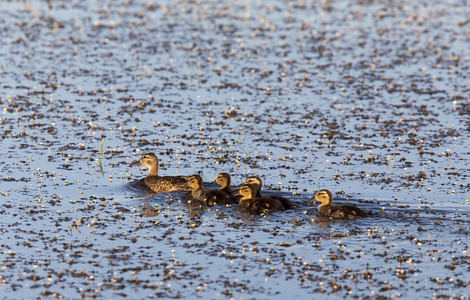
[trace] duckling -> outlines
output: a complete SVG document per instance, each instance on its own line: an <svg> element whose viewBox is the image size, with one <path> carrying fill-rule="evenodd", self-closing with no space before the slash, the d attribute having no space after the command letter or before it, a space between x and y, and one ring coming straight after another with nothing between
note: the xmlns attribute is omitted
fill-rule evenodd
<svg viewBox="0 0 470 300"><path fill-rule="evenodd" d="M148 173L146 177L141 180L142 185L146 186L146 187L151 189L155 193L161 193L177 191L188 191L192 190L187 186L187 180L185 176L159 176L158 173L159 162L157 156L152 153L145 153L139 160L131 163L130 166L137 166L142 165L148 168Z"/></svg>
<svg viewBox="0 0 470 300"><path fill-rule="evenodd" d="M311 200L312 201L316 200L322 203L318 206L318 210L320 214L331 217L341 219L352 219L366 217L368 216L366 212L357 207L353 205L336 205L332 204L332 193L328 190L324 189L319 191L315 194L315 199Z"/></svg>
<svg viewBox="0 0 470 300"><path fill-rule="evenodd" d="M240 206L251 213L256 214L264 214L269 212L278 211L285 211L283 210L294 208L295 206L291 201L285 198L279 196L275 197L277 195L271 195L256 197L258 186L254 184L242 184L240 187L240 193L242 197L239 202Z"/></svg>
<svg viewBox="0 0 470 300"><path fill-rule="evenodd" d="M230 187L231 182L231 178L229 174L227 173L219 173L216 179L216 183L220 185L221 186L219 190L225 193L226 193L233 203L238 203L234 195L236 191Z"/></svg>
<svg viewBox="0 0 470 300"><path fill-rule="evenodd" d="M261 178L257 176L251 176L246 178L243 184L253 185L257 187L256 190L254 197L261 197L260 190L261 190L262 182Z"/></svg>
<svg viewBox="0 0 470 300"><path fill-rule="evenodd" d="M213 206L217 204L228 204L232 203L232 199L224 192L220 190L216 190L206 189L202 187L203 183L201 176L197 175L189 176L188 185L193 189L192 194L193 199L197 200L203 203L208 206Z"/></svg>
<svg viewBox="0 0 470 300"><path fill-rule="evenodd" d="M263 197L260 192L261 190L262 185L262 181L260 177L256 176L251 176L247 178L246 178L244 182L244 184L249 185L251 185L255 187L255 193L254 197L257 198ZM277 199L277 200L282 202L286 209L295 208L296 206L288 199L279 195L273 194L264 195L264 196L269 197L273 199Z"/></svg>

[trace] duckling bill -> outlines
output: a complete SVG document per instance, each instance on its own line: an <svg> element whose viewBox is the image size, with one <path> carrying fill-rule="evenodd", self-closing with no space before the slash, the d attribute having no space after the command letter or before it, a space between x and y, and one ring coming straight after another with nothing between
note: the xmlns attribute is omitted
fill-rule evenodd
<svg viewBox="0 0 470 300"><path fill-rule="evenodd" d="M161 193L177 191L188 191L192 190L187 186L187 180L185 176L159 176L158 173L159 163L158 159L156 155L152 153L144 153L140 159L131 163L130 166L138 166L142 165L148 168L148 173L146 177L141 180L141 184L150 189L155 193Z"/></svg>
<svg viewBox="0 0 470 300"><path fill-rule="evenodd" d="M367 213L361 209L353 205L338 205L332 204L332 193L328 190L324 189L319 191L315 194L315 199L323 204L318 205L318 212L322 215L334 218L343 219L352 219L359 218L368 217Z"/></svg>
<svg viewBox="0 0 470 300"><path fill-rule="evenodd" d="M189 176L188 181L188 185L193 189L191 194L194 199L205 204L207 206L213 206L219 204L229 204L234 202L229 195L224 192L220 190L215 190L203 188L203 182L201 176L196 174L196 175Z"/></svg>
<svg viewBox="0 0 470 300"><path fill-rule="evenodd" d="M254 184L242 184L240 187L240 193L242 197L239 202L240 206L247 211L253 214L263 214L275 211L283 211L289 209L295 208L295 206L290 200L283 197L277 195L273 195L261 196L257 197L256 195L258 191L258 186Z"/></svg>

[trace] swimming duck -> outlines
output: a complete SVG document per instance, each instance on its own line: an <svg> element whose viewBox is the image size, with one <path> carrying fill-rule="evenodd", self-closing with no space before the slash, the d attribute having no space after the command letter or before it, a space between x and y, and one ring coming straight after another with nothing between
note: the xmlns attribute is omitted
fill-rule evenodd
<svg viewBox="0 0 470 300"><path fill-rule="evenodd" d="M336 205L332 204L332 193L328 190L324 189L319 191L315 194L315 199L311 200L312 201L316 200L322 203L318 206L318 210L320 214L331 217L341 219L352 219L366 217L368 216L366 212L357 207L353 205Z"/></svg>
<svg viewBox="0 0 470 300"><path fill-rule="evenodd" d="M228 204L233 203L232 199L224 192L218 189L214 190L208 189L202 187L203 183L201 176L196 174L196 175L189 176L188 180L188 184L193 190L191 194L194 199L203 203L208 206L213 206L219 204Z"/></svg>
<svg viewBox="0 0 470 300"><path fill-rule="evenodd" d="M187 186L187 181L186 176L159 176L158 173L159 162L157 156L152 153L145 153L139 160L131 163L130 166L137 166L142 165L148 168L148 175L140 181L145 186L149 188L155 193L161 193L177 191L188 191L192 190Z"/></svg>
<svg viewBox="0 0 470 300"><path fill-rule="evenodd" d="M251 213L256 214L262 214L275 211L283 211L287 209L291 209L295 207L295 206L290 200L280 196L274 195L270 195L257 197L256 195L258 191L258 186L254 184L242 184L240 187L240 193L242 197L239 202L240 206Z"/></svg>
<svg viewBox="0 0 470 300"><path fill-rule="evenodd" d="M218 189L230 195L234 193L235 191L230 186L231 182L231 178L229 174L227 173L220 173L217 175L216 182L216 183L220 185L221 187Z"/></svg>
<svg viewBox="0 0 470 300"><path fill-rule="evenodd" d="M239 200L241 196L242 195L238 194L238 189L234 189L230 187L231 182L231 178L229 174L227 173L219 173L216 179L216 183L220 185L221 186L219 190L227 194L233 203L234 203L238 204Z"/></svg>
<svg viewBox="0 0 470 300"><path fill-rule="evenodd" d="M294 208L295 206L290 200L286 198L279 195L274 194L262 195L260 193L262 185L262 181L260 177L256 176L251 176L247 178L246 178L244 182L244 184L248 185L252 185L256 187L255 191L255 195L254 197L258 198L264 196L279 200L280 201L284 203L285 203L286 207L291 206L293 206L288 208Z"/></svg>
<svg viewBox="0 0 470 300"><path fill-rule="evenodd" d="M251 176L246 178L243 184L249 185L253 185L257 187L255 193L254 197L261 197L260 190L261 192L262 181L260 177L256 176Z"/></svg>

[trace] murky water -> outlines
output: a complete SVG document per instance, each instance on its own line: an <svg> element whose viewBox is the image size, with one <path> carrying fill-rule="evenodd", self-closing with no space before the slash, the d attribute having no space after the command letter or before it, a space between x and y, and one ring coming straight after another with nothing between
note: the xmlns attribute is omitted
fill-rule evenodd
<svg viewBox="0 0 470 300"><path fill-rule="evenodd" d="M468 1L325 1L313 4L288 1L177 1L165 2L137 1L8 1L0 3L1 151L1 223L0 294L3 298L233 298L339 297L374 298L466 298L470 293L470 264L468 231L470 226L469 181L470 83L469 77L470 7ZM131 184L147 173L128 164L145 152L155 152L162 162L161 175L200 173L210 183L220 171L230 172L235 184L250 174L261 175L268 189L295 200L299 207L289 212L257 216L246 215L237 206L202 209L188 205L184 193L148 195ZM356 204L371 212L371 218L348 221L332 221L319 216L314 205L307 202L320 187L332 190L338 199Z"/></svg>

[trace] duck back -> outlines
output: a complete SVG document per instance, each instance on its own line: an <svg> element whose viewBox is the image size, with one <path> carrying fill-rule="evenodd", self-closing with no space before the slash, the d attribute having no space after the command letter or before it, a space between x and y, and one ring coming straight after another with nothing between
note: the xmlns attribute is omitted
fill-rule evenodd
<svg viewBox="0 0 470 300"><path fill-rule="evenodd" d="M339 206L332 206L330 216L336 218L344 219L348 219L363 218L368 216L366 212L359 208L353 205L341 205Z"/></svg>
<svg viewBox="0 0 470 300"><path fill-rule="evenodd" d="M233 203L232 199L225 193L219 190L211 190L200 188L198 189L193 191L192 194L193 199L197 200L198 201L207 206L211 206L223 204L229 204Z"/></svg>
<svg viewBox="0 0 470 300"><path fill-rule="evenodd" d="M283 197L275 195L271 195L269 196L263 196L253 199L248 203L246 203L244 208L254 214L262 214L271 212L276 211L282 211L296 207L291 201Z"/></svg>
<svg viewBox="0 0 470 300"><path fill-rule="evenodd" d="M276 195L272 194L274 195L269 195L269 197L274 199L280 202L284 208L285 209L292 209L296 207L294 203L290 200L284 197L277 195Z"/></svg>
<svg viewBox="0 0 470 300"><path fill-rule="evenodd" d="M170 192L177 191L189 191L192 189L187 185L187 181L183 178L178 176L148 176L143 179L146 186L150 188L153 192L158 193Z"/></svg>

